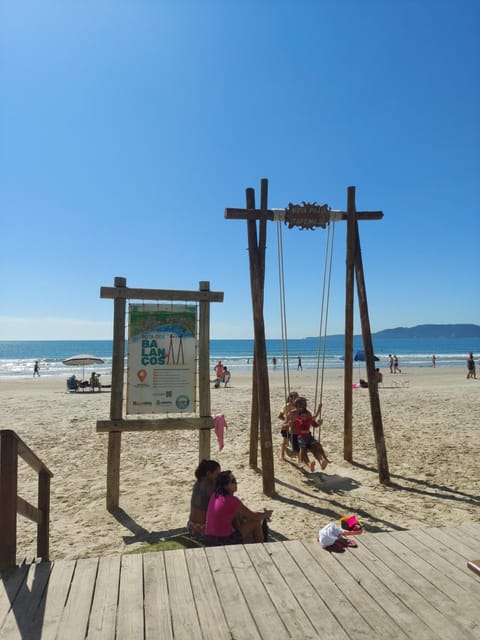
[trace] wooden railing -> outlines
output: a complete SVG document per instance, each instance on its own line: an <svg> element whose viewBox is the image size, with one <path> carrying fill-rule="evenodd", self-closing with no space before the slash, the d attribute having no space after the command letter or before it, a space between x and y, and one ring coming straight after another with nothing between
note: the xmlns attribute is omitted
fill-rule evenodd
<svg viewBox="0 0 480 640"><path fill-rule="evenodd" d="M50 480L53 475L44 464L12 430L0 430L0 570L14 567L16 563L17 521L17 513L37 523L37 557L45 561L49 559ZM19 455L38 475L38 505L36 508L17 494L18 481L18 459Z"/></svg>

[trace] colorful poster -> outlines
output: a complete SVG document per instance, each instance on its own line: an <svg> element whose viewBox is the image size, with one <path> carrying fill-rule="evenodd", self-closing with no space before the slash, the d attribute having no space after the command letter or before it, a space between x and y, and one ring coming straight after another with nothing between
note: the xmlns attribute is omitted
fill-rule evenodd
<svg viewBox="0 0 480 640"><path fill-rule="evenodd" d="M196 306L183 304L132 304L129 307L128 361L127 386L127 414L195 412L196 331Z"/></svg>

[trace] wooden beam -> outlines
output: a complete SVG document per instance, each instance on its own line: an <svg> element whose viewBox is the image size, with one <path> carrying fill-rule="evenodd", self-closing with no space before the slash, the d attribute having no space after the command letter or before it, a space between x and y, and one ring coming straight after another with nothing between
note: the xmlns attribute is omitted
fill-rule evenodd
<svg viewBox="0 0 480 640"><path fill-rule="evenodd" d="M170 418L148 419L138 419L102 420L98 420L96 424L96 433L140 431L141 432L176 430L209 430L214 427L213 418L209 416L207 417L186 417Z"/></svg>
<svg viewBox="0 0 480 640"><path fill-rule="evenodd" d="M43 518L42 511L32 505L24 499L17 495L17 513L38 524L42 522Z"/></svg>
<svg viewBox="0 0 480 640"><path fill-rule="evenodd" d="M197 291L188 291L160 289L128 288L125 286L121 288L113 287L101 287L100 292L100 298L113 299L146 300L168 301L197 302L207 301L210 302L223 302L224 296L224 292L215 292L203 290Z"/></svg>
<svg viewBox="0 0 480 640"><path fill-rule="evenodd" d="M266 227L260 226L260 237L261 243L257 242L256 220L248 220L247 224L250 267L251 287L254 325L255 351L254 373L258 392L258 410L262 464L263 493L268 496L272 496L275 491L270 403L269 383L263 307L264 299L265 260L266 240ZM262 180L262 200L266 202L267 192L267 182ZM263 221L264 226L267 221Z"/></svg>
<svg viewBox="0 0 480 640"><path fill-rule="evenodd" d="M355 261L355 268L360 315L366 367L371 410L372 421L377 457L377 463L380 483L387 484L390 482L390 478L387 455L380 404L378 389L378 383L376 378L374 356L368 309L362 257L359 236L358 225L355 221L356 246Z"/></svg>
<svg viewBox="0 0 480 640"><path fill-rule="evenodd" d="M344 362L344 459L351 463L353 459L353 447L352 408L353 404L352 391L353 369L353 346L354 324L354 286L355 244L356 240L355 231L355 217L356 213L355 196L355 187L351 186L347 191L347 203L348 217L347 222L346 279L345 325Z"/></svg>
<svg viewBox="0 0 480 640"><path fill-rule="evenodd" d="M125 317L126 307L126 297L119 295L114 297L113 349L112 356L110 420L121 420L123 416L124 363L126 321ZM107 460L107 473L106 506L107 510L112 511L119 507L120 485L121 432L109 432ZM114 283L116 293L128 291L125 278L116 277Z"/></svg>
<svg viewBox="0 0 480 640"><path fill-rule="evenodd" d="M18 455L34 470L38 473L43 472L47 473L51 477L53 477L53 474L31 449L15 434L14 434L18 441Z"/></svg>
<svg viewBox="0 0 480 640"><path fill-rule="evenodd" d="M286 214L287 209L254 209L226 208L223 215L226 219L249 220L263 220L267 221L282 220ZM383 218L383 211L361 211L356 213L357 220L378 220ZM344 220L348 220L348 212L336 210L328 210L329 218L331 222ZM312 224L315 224L316 216L312 214L309 218Z"/></svg>
<svg viewBox="0 0 480 640"><path fill-rule="evenodd" d="M12 430L1 430L0 435L0 550L0 570L6 569L15 566L16 560L17 505L18 459L17 449L18 445L18 439Z"/></svg>
<svg viewBox="0 0 480 640"><path fill-rule="evenodd" d="M210 430L213 425L211 413L209 346L210 342L210 301L204 300L199 302L199 317L198 368L199 408L200 420L204 421L199 432L199 463L204 459L210 459L211 441L211 435ZM201 292L208 292L211 284L207 281L201 281L199 287Z"/></svg>

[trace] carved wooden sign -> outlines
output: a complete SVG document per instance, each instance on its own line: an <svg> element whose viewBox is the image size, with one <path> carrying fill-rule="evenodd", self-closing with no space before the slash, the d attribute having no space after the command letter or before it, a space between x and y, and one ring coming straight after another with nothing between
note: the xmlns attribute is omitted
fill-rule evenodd
<svg viewBox="0 0 480 640"><path fill-rule="evenodd" d="M302 201L302 205L289 203L285 213L285 223L289 228L298 227L301 229L308 229L313 230L317 227L325 228L331 219L330 214L330 209L327 204L319 205L315 202L311 203Z"/></svg>

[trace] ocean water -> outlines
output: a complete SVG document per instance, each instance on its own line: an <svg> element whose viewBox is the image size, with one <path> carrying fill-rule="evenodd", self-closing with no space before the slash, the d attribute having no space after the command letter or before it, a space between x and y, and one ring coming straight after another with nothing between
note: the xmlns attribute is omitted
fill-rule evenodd
<svg viewBox="0 0 480 640"><path fill-rule="evenodd" d="M32 377L35 359L39 361L41 376L58 376L67 377L73 373L79 377L83 375L82 367L71 367L63 364L63 360L76 354L90 354L104 359L104 363L85 367L85 377L93 371L109 376L111 372L112 354L112 340L100 340L98 341L0 341L0 378ZM480 358L480 338L406 339L377 339L373 335L374 354L379 358L378 367L385 368L388 364L388 354L396 354L399 359L399 365L402 370L406 370L410 367L431 367L432 354L435 354L437 367L466 367L465 358L472 351L476 359ZM282 346L282 341L278 339L267 339L267 355L272 368L272 358L277 358L277 368L282 368L282 359L284 355L291 369L296 369L298 355L302 358L303 369L316 369L320 357L320 367L324 359L325 368L343 368L343 355L344 341L343 336L329 336L325 344L316 338L290 339L285 352ZM253 340L210 340L210 361L212 369L215 363L219 358L231 371L251 369L253 356ZM363 349L361 337L357 335L354 339L354 352Z"/></svg>

